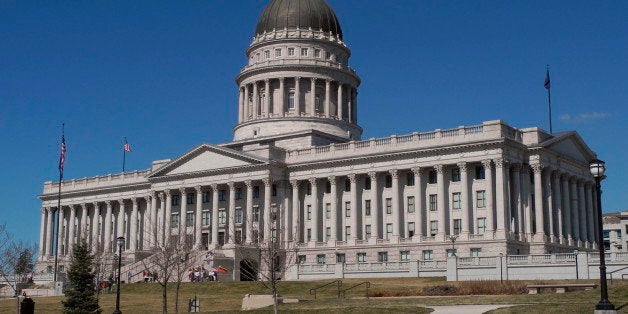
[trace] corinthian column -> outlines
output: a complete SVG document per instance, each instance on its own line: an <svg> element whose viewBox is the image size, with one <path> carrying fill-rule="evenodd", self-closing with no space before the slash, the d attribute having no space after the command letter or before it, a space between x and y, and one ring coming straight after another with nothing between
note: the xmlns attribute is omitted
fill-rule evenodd
<svg viewBox="0 0 628 314"><path fill-rule="evenodd" d="M271 193L272 181L268 178L263 178L264 188L264 207L263 211L264 215L264 232L263 237L265 242L271 241L271 230L274 225L274 222L271 217Z"/></svg>
<svg viewBox="0 0 628 314"><path fill-rule="evenodd" d="M577 185L578 187L578 193L579 215L580 238L583 243L582 246L584 246L587 239L587 231L586 212L586 207L584 189L584 182L580 180Z"/></svg>
<svg viewBox="0 0 628 314"><path fill-rule="evenodd" d="M312 199L312 242L319 242L319 218L320 220L318 209L318 195L317 182L316 178L310 178L309 181L311 185Z"/></svg>
<svg viewBox="0 0 628 314"><path fill-rule="evenodd" d="M246 243L248 244L252 243L254 239L252 234L253 228L258 228L253 225L252 217L253 201L253 185L251 180L245 181L246 189L246 226L245 235Z"/></svg>
<svg viewBox="0 0 628 314"><path fill-rule="evenodd" d="M311 85L310 89L311 93L310 98L311 96L311 106L310 110L311 112L311 116L315 117L316 115L316 82L317 78L313 77L312 79L311 77Z"/></svg>
<svg viewBox="0 0 628 314"><path fill-rule="evenodd" d="M132 208L130 218L129 226L130 237L129 250L134 253L137 249L137 244L138 238L137 240L138 226L138 198L133 197L135 198L131 198L132 204Z"/></svg>
<svg viewBox="0 0 628 314"><path fill-rule="evenodd" d="M495 211L494 207L493 198L493 183L492 160L483 160L482 163L484 167L485 171L486 205L486 233L490 239L493 237L494 231Z"/></svg>
<svg viewBox="0 0 628 314"><path fill-rule="evenodd" d="M104 222L104 252L109 253L112 251L111 248L112 241L111 237L112 227L112 211L113 211L112 207L113 205L111 201L106 201L106 210Z"/></svg>
<svg viewBox="0 0 628 314"><path fill-rule="evenodd" d="M249 93L249 88L248 84L245 84L244 87L244 91L243 108L244 114L243 121L248 121L251 114L250 111L250 104L249 97L250 91Z"/></svg>
<svg viewBox="0 0 628 314"><path fill-rule="evenodd" d="M393 235L392 233L393 242L397 241L401 234L401 212L399 202L400 204L399 178L398 169L394 169L389 171L392 178L392 205L393 227Z"/></svg>
<svg viewBox="0 0 628 314"><path fill-rule="evenodd" d="M461 182L461 205L462 213L461 222L462 226L461 235L463 238L468 238L469 230L469 221L470 209L472 205L470 207L469 196L469 184L467 168L467 162L460 162L456 165L460 168Z"/></svg>
<svg viewBox="0 0 628 314"><path fill-rule="evenodd" d="M244 120L244 93L241 86L240 88L239 86L238 92L239 96L238 103L238 123L242 123Z"/></svg>
<svg viewBox="0 0 628 314"><path fill-rule="evenodd" d="M122 200L118 200L119 204L119 208L117 217L117 228L116 226L117 233L117 237L121 237L125 237L125 238L125 243L128 237L126 237L125 214L125 207L124 200L120 199ZM126 243L124 247L126 250Z"/></svg>
<svg viewBox="0 0 628 314"><path fill-rule="evenodd" d="M325 115L328 119L330 117L331 113L331 104L330 99L331 93L331 89L330 84L331 86L331 82L330 80L326 80L325 83Z"/></svg>
<svg viewBox="0 0 628 314"><path fill-rule="evenodd" d="M202 246L202 204L203 206L202 194L203 192L201 186L195 186L196 198L196 205L194 225L195 229L195 240L194 247L200 249Z"/></svg>
<svg viewBox="0 0 628 314"><path fill-rule="evenodd" d="M290 183L292 187L292 218L293 242L302 242L300 234L301 229L299 224L301 220L300 214L299 201L299 180L291 180Z"/></svg>
<svg viewBox="0 0 628 314"><path fill-rule="evenodd" d="M271 95L270 88L270 81L271 80L267 79L265 81L265 94L266 96L264 100L264 114L266 117L270 117L270 99Z"/></svg>
<svg viewBox="0 0 628 314"><path fill-rule="evenodd" d="M505 171L508 168L507 163L503 158L494 159L495 163L496 183L495 182L496 190L495 195L496 203L497 231L496 233L499 238L504 238L508 229L509 225L509 220L508 218L510 210L509 202L507 202L506 187Z"/></svg>
<svg viewBox="0 0 628 314"><path fill-rule="evenodd" d="M253 115L253 119L257 119L259 114L259 99L258 82L254 81L256 82L253 82L253 103L252 107L253 112L252 117Z"/></svg>
<svg viewBox="0 0 628 314"><path fill-rule="evenodd" d="M212 245L215 247L219 245L218 239L219 229L218 212L219 202L218 197L218 193L219 193L217 184L211 184L212 192L212 212L211 216L212 222L211 226L212 236Z"/></svg>
<svg viewBox="0 0 628 314"><path fill-rule="evenodd" d="M415 229L415 238L420 239L420 237L424 235L424 220L425 215L424 210L424 199L423 184L421 174L423 169L419 167L411 168L414 175L415 189Z"/></svg>
<svg viewBox="0 0 628 314"><path fill-rule="evenodd" d="M350 227L351 231L351 239L355 241L360 238L358 231L358 202L357 179L357 174L351 174L349 175L351 194L351 223Z"/></svg>
<svg viewBox="0 0 628 314"><path fill-rule="evenodd" d="M47 214L47 224L46 222L47 227L46 234L47 232L46 238L46 242L45 249L46 251L44 255L49 256L53 254L53 237L54 239L53 232L53 220L54 212L51 207L47 207L49 208L46 208Z"/></svg>
<svg viewBox="0 0 628 314"><path fill-rule="evenodd" d="M556 222L557 235L559 239L559 243L564 244L563 223L563 218L564 212L562 202L560 178L561 177L560 172L554 171L552 175L553 184L552 182L553 190L552 188L553 195L553 199L555 204L556 216Z"/></svg>
<svg viewBox="0 0 628 314"><path fill-rule="evenodd" d="M331 201L331 222L330 220L331 228L331 232L329 241L335 246L335 241L338 240L338 209L337 186L337 180L335 176L329 176L328 180L331 186L331 191L330 195ZM348 240L347 238L343 240Z"/></svg>
<svg viewBox="0 0 628 314"><path fill-rule="evenodd" d="M438 241L444 241L447 232L446 227L446 212L445 195L446 191L445 188L444 169L443 165L436 165L434 167L437 173L437 201L438 223L438 230L437 237Z"/></svg>
<svg viewBox="0 0 628 314"><path fill-rule="evenodd" d="M172 217L172 197L171 190L164 190L166 198L165 203L164 229L163 233L165 246L168 246L170 243L171 233L172 229L171 225Z"/></svg>
<svg viewBox="0 0 628 314"><path fill-rule="evenodd" d="M74 206L75 205L70 205L69 208L70 212L69 227L68 246L68 250L67 248L66 252L71 253L73 248L75 237L75 230L76 210Z"/></svg>
<svg viewBox="0 0 628 314"><path fill-rule="evenodd" d="M285 79L286 78L283 77L279 78L279 98L277 102L275 102L275 108L274 113L283 115L286 111L285 98Z"/></svg>
<svg viewBox="0 0 628 314"><path fill-rule="evenodd" d="M561 176L562 186L562 198L563 196L562 202L564 209L564 215L563 213L564 221L564 235L567 240L567 244L572 245L574 237L573 236L573 232L571 220L571 207L569 179L568 175L564 174Z"/></svg>
<svg viewBox="0 0 628 314"><path fill-rule="evenodd" d="M235 182L228 182L229 194L229 198L228 221L228 231L227 244L231 244L231 245L235 244Z"/></svg>
<svg viewBox="0 0 628 314"><path fill-rule="evenodd" d="M535 211L536 223L535 242L545 242L544 214L543 189L542 175L543 165L539 163L531 165L534 173L534 190L535 194L534 197Z"/></svg>
<svg viewBox="0 0 628 314"><path fill-rule="evenodd" d="M43 260L46 254L44 251L44 245L46 241L45 239L46 219L46 211L47 211L45 207L41 207L43 208L40 208L41 213L40 224L40 228L39 249L38 251L39 255L39 260Z"/></svg>
<svg viewBox="0 0 628 314"><path fill-rule="evenodd" d="M341 120L343 119L343 85L342 83L338 83L338 88L337 103L338 115L338 119Z"/></svg>
<svg viewBox="0 0 628 314"><path fill-rule="evenodd" d="M300 82L301 78L299 77L295 77L295 92L294 99L295 111L298 117L302 112L301 109L301 95Z"/></svg>
<svg viewBox="0 0 628 314"><path fill-rule="evenodd" d="M94 202L93 205L94 209L92 218L91 229L92 239L91 243L92 249L92 253L99 253L100 249L99 244L100 246L100 228L101 230L100 221L100 211L99 207L98 202Z"/></svg>
<svg viewBox="0 0 628 314"><path fill-rule="evenodd" d="M370 178L371 182L371 204L372 228L371 239L370 243L375 243L379 237L380 227L380 222L379 215L381 211L379 206L379 202L378 198L379 198L378 188L377 173L375 172L369 172L368 174Z"/></svg>
<svg viewBox="0 0 628 314"><path fill-rule="evenodd" d="M190 244L186 242L187 226L186 222L187 210L187 193L185 188L180 188L180 201L179 220L179 224L178 228L179 234L179 243L187 245Z"/></svg>

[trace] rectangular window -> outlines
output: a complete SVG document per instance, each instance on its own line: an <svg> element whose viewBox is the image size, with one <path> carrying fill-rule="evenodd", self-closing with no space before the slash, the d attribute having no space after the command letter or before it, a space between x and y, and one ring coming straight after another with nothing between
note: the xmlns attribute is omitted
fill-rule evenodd
<svg viewBox="0 0 628 314"><path fill-rule="evenodd" d="M388 214L392 214L392 198L386 198L385 202L386 208L386 213Z"/></svg>
<svg viewBox="0 0 628 314"><path fill-rule="evenodd" d="M242 230L236 230L235 233L235 242L239 244L242 243Z"/></svg>
<svg viewBox="0 0 628 314"><path fill-rule="evenodd" d="M307 182L306 187L306 195L311 195L312 193L312 186L310 182Z"/></svg>
<svg viewBox="0 0 628 314"><path fill-rule="evenodd" d="M393 228L391 223L387 223L389 224L386 224L386 239L390 239L392 236Z"/></svg>
<svg viewBox="0 0 628 314"><path fill-rule="evenodd" d="M345 202L345 217L351 217L351 203L349 202Z"/></svg>
<svg viewBox="0 0 628 314"><path fill-rule="evenodd" d="M276 184L272 184L271 189L271 196L276 197L278 193L277 185Z"/></svg>
<svg viewBox="0 0 628 314"><path fill-rule="evenodd" d="M451 181L454 182L459 182L461 179L461 173L459 168L453 168L451 172Z"/></svg>
<svg viewBox="0 0 628 314"><path fill-rule="evenodd" d="M301 48L301 57L307 57L308 55L308 48Z"/></svg>
<svg viewBox="0 0 628 314"><path fill-rule="evenodd" d="M186 215L186 226L191 227L189 226L194 226L194 222L195 214L194 212L187 212Z"/></svg>
<svg viewBox="0 0 628 314"><path fill-rule="evenodd" d="M172 213L171 218L171 228L178 228L179 224L179 213Z"/></svg>
<svg viewBox="0 0 628 314"><path fill-rule="evenodd" d="M430 221L430 234L431 236L435 236L438 232L438 221Z"/></svg>
<svg viewBox="0 0 628 314"><path fill-rule="evenodd" d="M407 173L406 174L406 185L409 186L413 186L415 185L415 181L414 174L415 173L409 172Z"/></svg>
<svg viewBox="0 0 628 314"><path fill-rule="evenodd" d="M325 54L325 58L328 60L331 60L331 52L327 51Z"/></svg>
<svg viewBox="0 0 628 314"><path fill-rule="evenodd" d="M357 262L360 263L366 263L366 253L360 252L362 253L357 253Z"/></svg>
<svg viewBox="0 0 628 314"><path fill-rule="evenodd" d="M371 225L365 225L365 239L369 239L371 236Z"/></svg>
<svg viewBox="0 0 628 314"><path fill-rule="evenodd" d="M337 253L336 256L336 263L345 263L346 261L346 257L345 253Z"/></svg>
<svg viewBox="0 0 628 314"><path fill-rule="evenodd" d="M437 182L437 174L436 170L430 170L428 176L428 183L431 184L436 184Z"/></svg>
<svg viewBox="0 0 628 314"><path fill-rule="evenodd" d="M326 256L325 254L318 254L317 257L317 264L325 264L325 260Z"/></svg>
<svg viewBox="0 0 628 314"><path fill-rule="evenodd" d="M254 206L252 210L252 217L251 217L253 222L259 222L260 218L260 210L258 206Z"/></svg>
<svg viewBox="0 0 628 314"><path fill-rule="evenodd" d="M351 228L350 226L346 226L345 229L345 240L349 239L351 235Z"/></svg>
<svg viewBox="0 0 628 314"><path fill-rule="evenodd" d="M288 95L288 105L289 109L294 109L295 107L295 94L294 92L290 92Z"/></svg>
<svg viewBox="0 0 628 314"><path fill-rule="evenodd" d="M186 194L186 204L190 205L195 204L195 193L190 193Z"/></svg>
<svg viewBox="0 0 628 314"><path fill-rule="evenodd" d="M282 50L280 48L276 48L278 49L275 49L275 57L281 57L282 55Z"/></svg>
<svg viewBox="0 0 628 314"><path fill-rule="evenodd" d="M485 169L483 165L479 165L475 167L475 178L478 179L485 179Z"/></svg>
<svg viewBox="0 0 628 314"><path fill-rule="evenodd" d="M297 264L305 264L306 260L306 255L298 255L297 258Z"/></svg>
<svg viewBox="0 0 628 314"><path fill-rule="evenodd" d="M477 234L484 234L486 231L486 218L484 217L477 219L477 225L478 231L477 229Z"/></svg>
<svg viewBox="0 0 628 314"><path fill-rule="evenodd" d="M326 219L330 219L331 217L331 205L330 203L326 203L325 206L325 217Z"/></svg>
<svg viewBox="0 0 628 314"><path fill-rule="evenodd" d="M270 52L269 50L265 50L264 53L264 58L266 59L270 59Z"/></svg>
<svg viewBox="0 0 628 314"><path fill-rule="evenodd" d="M470 251L470 256L474 257L478 257L481 256L482 249L480 248L471 248Z"/></svg>
<svg viewBox="0 0 628 314"><path fill-rule="evenodd" d="M240 200L244 197L243 196L242 188L236 188L235 191L235 198L236 200Z"/></svg>
<svg viewBox="0 0 628 314"><path fill-rule="evenodd" d="M243 220L243 212L242 208L236 208L235 210L235 214L234 219L235 217L235 223L241 224Z"/></svg>
<svg viewBox="0 0 628 314"><path fill-rule="evenodd" d="M256 199L260 197L260 187L258 186L254 186L252 190L253 198Z"/></svg>
<svg viewBox="0 0 628 314"><path fill-rule="evenodd" d="M202 214L202 225L205 226L209 226L210 224L211 219L210 212L208 211L203 211Z"/></svg>
<svg viewBox="0 0 628 314"><path fill-rule="evenodd" d="M400 261L409 261L410 259L410 251L400 251Z"/></svg>
<svg viewBox="0 0 628 314"><path fill-rule="evenodd" d="M408 225L408 235L409 237L413 237L415 234L415 223L413 222L409 222Z"/></svg>
<svg viewBox="0 0 628 314"><path fill-rule="evenodd" d="M173 206L178 206L180 203L180 195L172 195L171 204Z"/></svg>
<svg viewBox="0 0 628 314"><path fill-rule="evenodd" d="M410 213L414 213L415 211L415 197L413 196L408 196L407 199L407 212Z"/></svg>
<svg viewBox="0 0 628 314"><path fill-rule="evenodd" d="M422 250L423 260L428 261L434 260L433 259L433 250Z"/></svg>
<svg viewBox="0 0 628 314"><path fill-rule="evenodd" d="M321 50L319 49L314 49L314 57L316 58L320 58L321 56Z"/></svg>
<svg viewBox="0 0 628 314"><path fill-rule="evenodd" d="M295 48L288 48L288 56L294 56L295 54Z"/></svg>
<svg viewBox="0 0 628 314"><path fill-rule="evenodd" d="M385 178L385 188L392 188L392 176L390 175L386 175Z"/></svg>
<svg viewBox="0 0 628 314"><path fill-rule="evenodd" d="M223 202L226 201L226 191L223 189L218 191L218 197L219 201Z"/></svg>
<svg viewBox="0 0 628 314"><path fill-rule="evenodd" d="M479 208L485 208L486 206L486 194L484 190L479 190L481 191L476 191L476 207Z"/></svg>
<svg viewBox="0 0 628 314"><path fill-rule="evenodd" d="M461 219L454 219L453 222L453 234L455 235L459 235L461 231Z"/></svg>
<svg viewBox="0 0 628 314"><path fill-rule="evenodd" d="M227 209L219 209L218 214L218 220L219 224L225 224L227 219L226 210Z"/></svg>
<svg viewBox="0 0 628 314"><path fill-rule="evenodd" d="M370 177L366 177L365 180L364 185L364 189L366 190L370 190L371 188L371 181Z"/></svg>
<svg viewBox="0 0 628 314"><path fill-rule="evenodd" d="M381 262L388 262L388 252L378 252L378 261Z"/></svg>
<svg viewBox="0 0 628 314"><path fill-rule="evenodd" d="M430 194L429 197L429 210L432 211L436 211L437 209L437 195L435 194Z"/></svg>
<svg viewBox="0 0 628 314"><path fill-rule="evenodd" d="M347 179L345 180L344 191L346 192L350 192L351 190L351 183L349 179Z"/></svg>
<svg viewBox="0 0 628 314"><path fill-rule="evenodd" d="M306 217L308 221L311 220L312 210L311 205L307 205L306 210Z"/></svg>
<svg viewBox="0 0 628 314"><path fill-rule="evenodd" d="M210 202L210 194L212 193L208 192L203 192L202 195L202 201L203 203L207 203Z"/></svg>
<svg viewBox="0 0 628 314"><path fill-rule="evenodd" d="M331 229L330 227L326 227L325 232L325 239L330 239L331 237Z"/></svg>
<svg viewBox="0 0 628 314"><path fill-rule="evenodd" d="M306 233L306 237L307 241L311 241L312 239L312 233L310 228L308 228Z"/></svg>
<svg viewBox="0 0 628 314"><path fill-rule="evenodd" d="M370 216L371 214L371 200L365 200L365 216Z"/></svg>
<svg viewBox="0 0 628 314"><path fill-rule="evenodd" d="M457 210L461 209L461 193L459 192L454 192L456 193L452 193L452 208L455 210Z"/></svg>

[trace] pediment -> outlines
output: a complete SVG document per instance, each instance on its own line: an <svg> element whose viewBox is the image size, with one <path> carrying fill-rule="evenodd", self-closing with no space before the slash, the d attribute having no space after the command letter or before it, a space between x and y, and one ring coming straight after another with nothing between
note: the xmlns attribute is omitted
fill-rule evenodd
<svg viewBox="0 0 628 314"><path fill-rule="evenodd" d="M584 163L588 164L590 160L596 158L596 154L591 150L576 132L568 132L549 140L542 144L545 148Z"/></svg>
<svg viewBox="0 0 628 314"><path fill-rule="evenodd" d="M202 144L194 149L162 167L150 175L149 178L165 176L173 176L187 174L208 172L241 168L251 166L267 164L268 160L229 149L206 144Z"/></svg>

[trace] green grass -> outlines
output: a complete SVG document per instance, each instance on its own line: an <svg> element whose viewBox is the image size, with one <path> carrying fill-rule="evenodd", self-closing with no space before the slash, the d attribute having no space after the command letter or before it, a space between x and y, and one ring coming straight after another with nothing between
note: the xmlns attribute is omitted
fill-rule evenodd
<svg viewBox="0 0 628 314"><path fill-rule="evenodd" d="M479 304L521 304L520 306L492 311L491 313L590 313L599 298L599 290L570 292L565 294L546 293L538 295L507 295L428 297L386 298L374 298L364 299L365 291L363 287L347 292L345 300L338 300L335 285L325 288L318 292L316 301L309 294L310 288L330 281L316 282L284 282L280 284L280 294L288 298L297 298L305 301L294 304L280 305L281 312L334 313L428 313L432 310L424 308L431 305ZM219 283L187 283L182 285L179 312L187 312L187 299L199 296L202 312L229 312L240 311L242 298L246 294L267 294L258 284L250 282ZM121 309L123 313L161 313L161 287L157 284L129 284L122 286ZM403 291L428 286L457 283L445 283L444 278L395 278L393 279L366 279L372 283L370 291ZM609 289L610 299L620 309L619 313L628 313L628 282L620 283L616 281ZM35 298L37 313L61 313L61 297ZM115 294L100 295L100 302L104 314L113 311L115 303ZM14 312L15 300L1 300L0 305L0 313ZM174 312L174 287L169 287L169 312ZM344 279L343 284L344 288L366 280ZM271 308L252 312L255 313L271 313Z"/></svg>

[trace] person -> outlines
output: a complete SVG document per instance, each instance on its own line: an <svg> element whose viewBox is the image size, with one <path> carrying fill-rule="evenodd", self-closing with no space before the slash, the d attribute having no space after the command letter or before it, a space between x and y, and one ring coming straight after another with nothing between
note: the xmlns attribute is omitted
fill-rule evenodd
<svg viewBox="0 0 628 314"><path fill-rule="evenodd" d="M108 279L108 293L112 293L112 289L114 281L113 274L110 274L109 278Z"/></svg>
<svg viewBox="0 0 628 314"><path fill-rule="evenodd" d="M133 274L129 271L128 270L127 277L127 283L131 283L132 275Z"/></svg>

